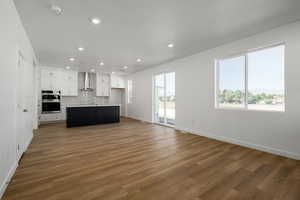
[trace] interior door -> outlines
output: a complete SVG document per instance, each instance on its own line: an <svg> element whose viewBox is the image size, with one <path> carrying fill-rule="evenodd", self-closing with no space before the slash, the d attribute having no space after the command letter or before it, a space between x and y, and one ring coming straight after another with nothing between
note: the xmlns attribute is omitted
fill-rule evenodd
<svg viewBox="0 0 300 200"><path fill-rule="evenodd" d="M29 142L32 136L33 132L33 113L34 95L34 74L33 65L25 61L24 57L19 53L18 66L18 77L17 94L18 98L17 105L17 125L16 123L17 131L16 137L17 145L17 160L19 160L26 149Z"/></svg>
<svg viewBox="0 0 300 200"><path fill-rule="evenodd" d="M170 73L165 73L159 74L154 77L154 121L157 123L173 126L175 125L175 72L168 72Z"/></svg>

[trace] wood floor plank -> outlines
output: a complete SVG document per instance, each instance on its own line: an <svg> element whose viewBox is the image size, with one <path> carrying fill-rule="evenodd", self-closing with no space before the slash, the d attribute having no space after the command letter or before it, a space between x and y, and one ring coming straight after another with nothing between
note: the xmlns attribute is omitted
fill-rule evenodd
<svg viewBox="0 0 300 200"><path fill-rule="evenodd" d="M3 200L100 200L218 200L251 199L264 200L300 200L300 162L298 161L218 141L195 135L178 132L170 128L129 119L122 119L121 123L67 129L63 123L44 125L37 131L31 144L5 193Z"/></svg>

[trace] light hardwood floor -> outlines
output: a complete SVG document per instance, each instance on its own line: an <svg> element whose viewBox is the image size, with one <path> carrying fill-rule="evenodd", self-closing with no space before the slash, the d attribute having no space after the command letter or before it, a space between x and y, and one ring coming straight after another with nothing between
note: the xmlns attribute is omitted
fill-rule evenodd
<svg viewBox="0 0 300 200"><path fill-rule="evenodd" d="M177 132L170 128L127 119L123 119L120 124L102 125L67 129L64 124L43 125L37 132L33 140L4 196L4 200L130 200L229 200L233 199L290 200L300 200L300 162L266 153L194 135Z"/></svg>

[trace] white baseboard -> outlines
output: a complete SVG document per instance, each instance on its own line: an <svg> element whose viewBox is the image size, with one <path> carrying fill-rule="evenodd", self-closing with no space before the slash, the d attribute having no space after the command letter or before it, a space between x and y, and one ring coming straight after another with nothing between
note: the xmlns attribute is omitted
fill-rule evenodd
<svg viewBox="0 0 300 200"><path fill-rule="evenodd" d="M8 174L3 183L1 183L0 192L0 200L4 194L5 191L8 185L8 184L13 176L18 166L18 160L16 160L12 167L10 169ZM24 152L26 152L32 141L34 135L32 133L31 135L27 142L26 141Z"/></svg>
<svg viewBox="0 0 300 200"><path fill-rule="evenodd" d="M33 136L33 132L30 137L26 143L25 146L24 152L26 152L32 141L34 134Z"/></svg>
<svg viewBox="0 0 300 200"><path fill-rule="evenodd" d="M137 117L131 116L125 116L129 118L130 118L144 122L152 123L154 122L144 119L142 119Z"/></svg>
<svg viewBox="0 0 300 200"><path fill-rule="evenodd" d="M10 169L8 174L5 179L3 183L1 183L0 192L0 200L4 194L5 191L8 185L8 184L13 176L18 166L18 162L16 160L15 162L11 168Z"/></svg>
<svg viewBox="0 0 300 200"><path fill-rule="evenodd" d="M197 135L206 137L220 141L235 144L241 146L247 147L249 148L258 150L285 157L290 158L297 160L300 160L300 155L296 153L292 152L284 151L286 150L275 149L275 148L262 145L255 144L239 140L222 136L219 136L214 134L208 133L204 131L197 131L190 129L186 128L182 128L176 127L176 130Z"/></svg>

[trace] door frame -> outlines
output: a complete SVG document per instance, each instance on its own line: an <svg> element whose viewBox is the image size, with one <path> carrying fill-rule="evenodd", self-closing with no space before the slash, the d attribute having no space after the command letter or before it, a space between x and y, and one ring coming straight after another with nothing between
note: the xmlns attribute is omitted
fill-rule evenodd
<svg viewBox="0 0 300 200"><path fill-rule="evenodd" d="M21 107L23 105L20 105L20 99L22 95L19 90L23 90L20 88L21 76L22 72L20 71L21 69L21 60L23 60L24 62L25 59L20 49L18 49L17 54L17 60L16 64L17 66L17 78L16 97L17 95L16 104L16 136L15 134L16 140L16 160L19 161L25 151L25 139L23 135L20 131L22 128L23 120L23 113L20 113Z"/></svg>
<svg viewBox="0 0 300 200"><path fill-rule="evenodd" d="M15 138L16 158L17 162L19 162L23 154L27 151L28 147L31 142L33 136L34 124L37 119L35 119L37 106L37 98L36 93L37 87L36 89L37 84L35 79L38 74L36 70L37 65L35 66L36 62L34 58L32 63L27 60L20 48L17 48L16 68L17 80L16 79L17 86L15 90L16 98L16 103L15 101L16 108L15 113L16 111L15 128ZM30 111L25 113L24 106L28 104L27 99L28 101L28 96L24 95L22 86L25 82L29 80L33 82L31 82L32 89L31 94L33 99L30 99L29 107L25 108ZM23 131L24 127L29 124L26 124L30 118L30 131L30 135L27 135L27 129ZM30 70L31 76L30 74L30 79L24 74L24 70ZM32 116L28 116L29 113Z"/></svg>
<svg viewBox="0 0 300 200"><path fill-rule="evenodd" d="M158 75L164 75L164 96L166 96L166 78L165 74L171 73L175 73L175 85L176 83L176 72L172 70L165 70L167 71L162 71L155 73L153 73L152 78L152 123L158 124L160 125L169 127L173 128L175 127L175 123L174 125L168 124L166 122L166 101L164 101L164 123L162 123L155 121L155 107L156 103L155 100L156 96L155 89L156 91L155 84L155 77ZM176 84L175 86L175 97L176 95ZM176 116L175 114L175 118L176 120ZM175 104L176 106L176 103ZM175 108L176 110L176 107Z"/></svg>

